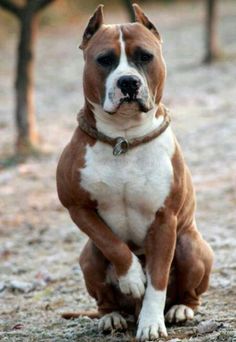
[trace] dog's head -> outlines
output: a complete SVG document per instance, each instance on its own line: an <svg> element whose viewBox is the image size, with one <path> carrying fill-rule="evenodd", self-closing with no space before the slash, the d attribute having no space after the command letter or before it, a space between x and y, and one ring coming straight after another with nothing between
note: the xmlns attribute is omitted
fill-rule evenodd
<svg viewBox="0 0 236 342"><path fill-rule="evenodd" d="M140 112L145 113L149 111L160 102L162 95L166 71L161 49L161 38L156 28L149 20L138 5L134 4L133 6L136 18L136 22L119 25L105 25L103 15L103 6L99 5L86 27L80 47L84 53L85 64L84 73L84 91L86 100L88 104L98 106L106 113L113 114L121 112L126 114Z"/></svg>

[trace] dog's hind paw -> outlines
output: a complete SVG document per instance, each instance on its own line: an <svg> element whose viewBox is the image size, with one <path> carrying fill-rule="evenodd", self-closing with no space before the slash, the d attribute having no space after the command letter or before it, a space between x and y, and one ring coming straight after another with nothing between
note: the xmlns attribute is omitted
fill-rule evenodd
<svg viewBox="0 0 236 342"><path fill-rule="evenodd" d="M127 329L127 323L125 319L117 312L112 312L108 314L107 314L100 318L98 325L98 329L102 331L120 330L124 330Z"/></svg>
<svg viewBox="0 0 236 342"><path fill-rule="evenodd" d="M177 322L175 323L182 322L188 320L192 320L194 317L194 311L189 307L185 305L181 304L180 305L176 305L172 306L165 316L166 321L170 323L172 323Z"/></svg>
<svg viewBox="0 0 236 342"><path fill-rule="evenodd" d="M119 285L121 292L127 295L130 295L135 298L140 298L144 295L145 289L146 277L144 273L141 265L137 257L133 254L132 262L130 267L127 273L119 278Z"/></svg>

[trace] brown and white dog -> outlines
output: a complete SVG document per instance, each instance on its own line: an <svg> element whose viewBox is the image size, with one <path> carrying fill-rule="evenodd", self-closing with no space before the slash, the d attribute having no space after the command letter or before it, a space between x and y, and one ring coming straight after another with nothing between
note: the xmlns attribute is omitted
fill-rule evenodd
<svg viewBox="0 0 236 342"><path fill-rule="evenodd" d="M138 5L133 5L137 22L120 25L104 25L102 5L100 5L91 18L85 31L81 47L84 53L85 64L83 80L85 103L79 118L80 123L60 159L57 171L57 184L59 197L62 203L68 210L73 221L89 238L80 257L80 262L89 294L96 299L100 316L99 327L103 330L126 328L127 324L123 314L133 312L138 316L137 341L153 340L161 336L168 336L164 321L179 322L194 318L194 311L199 305L199 297L207 288L214 254L198 232L195 220L195 197L190 174L184 160L179 146L172 132L165 108L161 103L166 71L161 49L161 39L159 33L142 11Z"/></svg>

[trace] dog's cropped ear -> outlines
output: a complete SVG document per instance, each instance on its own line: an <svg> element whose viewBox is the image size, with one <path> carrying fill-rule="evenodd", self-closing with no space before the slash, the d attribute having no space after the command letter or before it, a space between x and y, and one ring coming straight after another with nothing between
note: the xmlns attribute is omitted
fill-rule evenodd
<svg viewBox="0 0 236 342"><path fill-rule="evenodd" d="M161 37L159 33L154 25L148 18L144 13L141 8L138 4L133 4L133 7L135 15L135 21L140 23L150 30L158 39L161 43Z"/></svg>
<svg viewBox="0 0 236 342"><path fill-rule="evenodd" d="M87 45L87 44L90 39L96 32L101 26L104 22L103 9L104 5L99 5L96 9L94 13L90 18L87 26L83 35L82 43L80 44L79 48L83 50Z"/></svg>

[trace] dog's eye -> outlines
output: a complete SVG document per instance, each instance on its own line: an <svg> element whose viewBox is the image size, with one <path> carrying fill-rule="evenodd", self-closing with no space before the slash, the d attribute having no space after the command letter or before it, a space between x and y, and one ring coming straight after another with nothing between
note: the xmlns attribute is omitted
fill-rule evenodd
<svg viewBox="0 0 236 342"><path fill-rule="evenodd" d="M147 64L152 61L153 57L153 56L150 52L143 50L139 48L136 49L138 50L136 50L134 55L134 59L136 63L141 65L143 64Z"/></svg>
<svg viewBox="0 0 236 342"><path fill-rule="evenodd" d="M110 54L108 55L104 55L97 58L97 60L98 64L99 64L104 67L108 67L112 66L115 62L115 58L114 55Z"/></svg>
<svg viewBox="0 0 236 342"><path fill-rule="evenodd" d="M153 58L153 55L149 53L145 52L141 52L139 58L142 63L146 63L150 62Z"/></svg>

